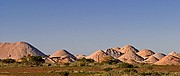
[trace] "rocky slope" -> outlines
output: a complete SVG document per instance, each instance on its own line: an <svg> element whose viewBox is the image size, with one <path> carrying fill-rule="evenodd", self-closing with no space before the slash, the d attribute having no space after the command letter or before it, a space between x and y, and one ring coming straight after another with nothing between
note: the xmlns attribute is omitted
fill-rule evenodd
<svg viewBox="0 0 180 76"><path fill-rule="evenodd" d="M30 44L26 42L16 42L14 43L0 43L0 59L5 59L10 58L15 59L19 59L25 56L31 55L32 56L44 56L46 55L39 50Z"/></svg>

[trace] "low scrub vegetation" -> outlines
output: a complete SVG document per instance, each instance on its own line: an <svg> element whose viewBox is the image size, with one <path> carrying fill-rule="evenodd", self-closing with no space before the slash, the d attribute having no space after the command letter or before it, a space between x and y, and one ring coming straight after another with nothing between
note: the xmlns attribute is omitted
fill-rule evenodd
<svg viewBox="0 0 180 76"><path fill-rule="evenodd" d="M36 65L37 66L41 65L43 65L41 64L45 62L44 58L43 60L41 56L26 56L28 57L24 57L20 59L21 61L19 62L31 65Z"/></svg>
<svg viewBox="0 0 180 76"><path fill-rule="evenodd" d="M2 60L1 61L1 62L6 63L12 63L17 62L13 59L4 59Z"/></svg>
<svg viewBox="0 0 180 76"><path fill-rule="evenodd" d="M113 70L113 68L104 68L104 71L109 71Z"/></svg>
<svg viewBox="0 0 180 76"><path fill-rule="evenodd" d="M180 66L171 65L163 66L154 65L146 64L130 64L121 62L114 60L115 61L108 60L108 59L100 63L96 62L95 61L91 59L87 59L83 58L71 63L52 64L50 64L44 63L44 61L42 57L38 56L30 56L26 57L23 57L20 62L19 60L17 61L13 59L4 59L0 60L0 75L20 75L24 76L24 75L28 76L37 75L35 74L40 75L61 76L180 76ZM8 72L9 73L4 73L4 72Z"/></svg>
<svg viewBox="0 0 180 76"><path fill-rule="evenodd" d="M118 68L135 68L137 67L131 64L125 63L120 63L118 66Z"/></svg>
<svg viewBox="0 0 180 76"><path fill-rule="evenodd" d="M88 63L91 63L96 62L92 59L91 59L81 58L83 59L79 59L76 61Z"/></svg>

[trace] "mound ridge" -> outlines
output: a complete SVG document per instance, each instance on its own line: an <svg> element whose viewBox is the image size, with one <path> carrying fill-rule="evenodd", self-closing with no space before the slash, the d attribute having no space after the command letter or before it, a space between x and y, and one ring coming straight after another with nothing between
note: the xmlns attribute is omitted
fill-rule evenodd
<svg viewBox="0 0 180 76"><path fill-rule="evenodd" d="M75 56L77 59L81 59L86 57L86 55L80 54L79 55L75 55Z"/></svg>
<svg viewBox="0 0 180 76"><path fill-rule="evenodd" d="M167 55L170 55L180 58L180 54L179 54L175 52L172 52Z"/></svg>
<svg viewBox="0 0 180 76"><path fill-rule="evenodd" d="M34 56L44 56L46 55L39 50L30 44L26 42L16 42L14 43L0 43L0 59L5 59L10 58L15 59L19 59L25 56L31 55Z"/></svg>
<svg viewBox="0 0 180 76"><path fill-rule="evenodd" d="M171 55L168 55L164 57L158 61L153 64L160 65L180 65L180 59L176 57Z"/></svg>
<svg viewBox="0 0 180 76"><path fill-rule="evenodd" d="M145 60L145 63L154 63L158 61L158 59L157 58L153 56L149 56L149 58Z"/></svg>
<svg viewBox="0 0 180 76"><path fill-rule="evenodd" d="M121 48L119 47L116 47L112 48L113 50L120 51Z"/></svg>
<svg viewBox="0 0 180 76"><path fill-rule="evenodd" d="M56 62L63 62L61 63L70 62L74 62L76 59L76 57L72 54L65 50L59 50L57 51L49 57L54 60Z"/></svg>
<svg viewBox="0 0 180 76"><path fill-rule="evenodd" d="M161 53L156 53L151 56L153 56L160 60L162 58L166 56L165 54Z"/></svg>
<svg viewBox="0 0 180 76"><path fill-rule="evenodd" d="M148 49L144 49L140 51L137 53L137 54L142 57L145 58L147 58L152 55L155 54L154 52Z"/></svg>
<svg viewBox="0 0 180 76"><path fill-rule="evenodd" d="M102 50L99 50L86 57L88 59L92 59L96 61L97 62L102 62L103 61L105 57L109 56L111 55L109 55Z"/></svg>
<svg viewBox="0 0 180 76"><path fill-rule="evenodd" d="M115 58L117 58L121 56L123 54L119 51L117 51L112 48L108 49L104 52L111 56Z"/></svg>
<svg viewBox="0 0 180 76"><path fill-rule="evenodd" d="M131 59L137 61L143 61L144 59L143 58L132 51L129 51L127 52L118 58L120 61L126 62L126 60Z"/></svg>
<svg viewBox="0 0 180 76"><path fill-rule="evenodd" d="M123 46L119 51L122 53L125 53L131 51L135 53L139 52L136 48L131 45L127 45Z"/></svg>

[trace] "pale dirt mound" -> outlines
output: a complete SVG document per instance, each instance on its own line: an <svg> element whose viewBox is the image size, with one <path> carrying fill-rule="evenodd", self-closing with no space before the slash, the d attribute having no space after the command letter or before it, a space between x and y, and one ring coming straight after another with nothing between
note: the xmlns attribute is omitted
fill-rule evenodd
<svg viewBox="0 0 180 76"><path fill-rule="evenodd" d="M167 55L170 55L180 58L180 54L179 54L175 52L172 52Z"/></svg>
<svg viewBox="0 0 180 76"><path fill-rule="evenodd" d="M80 55L76 55L74 56L78 59L81 59L86 57L86 55L81 54Z"/></svg>
<svg viewBox="0 0 180 76"><path fill-rule="evenodd" d="M119 60L124 62L129 59L131 59L137 61L143 61L144 59L143 58L132 51L129 51L127 52L118 58Z"/></svg>
<svg viewBox="0 0 180 76"><path fill-rule="evenodd" d="M90 59L92 59L96 61L97 62L102 62L106 56L107 57L111 55L109 55L103 51L101 50L99 50L90 55L85 58Z"/></svg>
<svg viewBox="0 0 180 76"><path fill-rule="evenodd" d="M157 58L153 56L148 56L150 57L143 62L148 63L154 63L158 61L158 59Z"/></svg>
<svg viewBox="0 0 180 76"><path fill-rule="evenodd" d="M158 61L153 64L160 65L180 65L180 59L176 57L171 55L168 55L164 57Z"/></svg>
<svg viewBox="0 0 180 76"><path fill-rule="evenodd" d="M112 48L108 49L104 52L111 56L115 58L116 59L122 55L123 54L119 51L117 51Z"/></svg>
<svg viewBox="0 0 180 76"><path fill-rule="evenodd" d="M126 63L133 64L138 64L138 62L136 62L136 61L132 59L129 59L125 61Z"/></svg>
<svg viewBox="0 0 180 76"><path fill-rule="evenodd" d="M173 55L173 56L178 54L176 52L172 52L167 55Z"/></svg>
<svg viewBox="0 0 180 76"><path fill-rule="evenodd" d="M144 49L140 51L137 53L137 54L145 59L154 54L156 54L154 52L148 49Z"/></svg>
<svg viewBox="0 0 180 76"><path fill-rule="evenodd" d="M28 43L26 42L16 42L14 43L0 43L0 59L5 59L10 58L15 59L19 59L25 56L31 55L32 56L44 56L46 55L39 50Z"/></svg>
<svg viewBox="0 0 180 76"><path fill-rule="evenodd" d="M151 56L153 56L160 60L162 58L166 56L165 54L161 53L156 53Z"/></svg>
<svg viewBox="0 0 180 76"><path fill-rule="evenodd" d="M54 60L56 62L66 63L67 62L74 62L76 59L76 57L72 54L65 50L59 50L57 51L49 57Z"/></svg>
<svg viewBox="0 0 180 76"><path fill-rule="evenodd" d="M139 52L137 49L130 45L126 45L124 46L119 50L121 53L125 53L131 51L135 53Z"/></svg>

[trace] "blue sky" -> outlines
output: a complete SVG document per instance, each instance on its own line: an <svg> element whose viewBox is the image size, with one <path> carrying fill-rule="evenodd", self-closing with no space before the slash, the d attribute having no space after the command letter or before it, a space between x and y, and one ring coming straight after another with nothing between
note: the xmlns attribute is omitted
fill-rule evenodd
<svg viewBox="0 0 180 76"><path fill-rule="evenodd" d="M85 54L87 55L99 49L105 49L113 47L121 47L127 44L131 44L140 50L145 48L150 49L156 52L163 52L167 54L172 51L180 52L180 29L180 11L179 6L180 0L174 0L172 1L168 0L0 0L0 42L11 42L24 41L28 42L36 47L42 51L46 54L53 54L56 50L65 49L74 54Z"/></svg>

